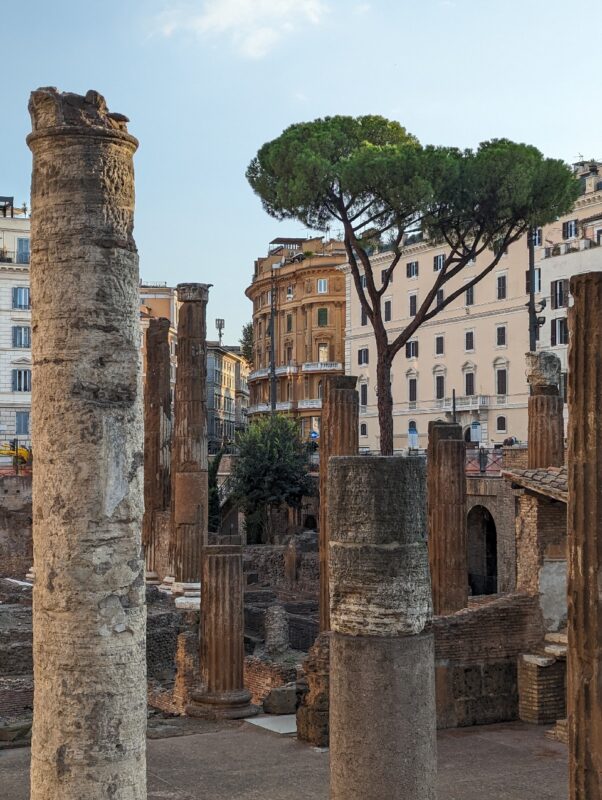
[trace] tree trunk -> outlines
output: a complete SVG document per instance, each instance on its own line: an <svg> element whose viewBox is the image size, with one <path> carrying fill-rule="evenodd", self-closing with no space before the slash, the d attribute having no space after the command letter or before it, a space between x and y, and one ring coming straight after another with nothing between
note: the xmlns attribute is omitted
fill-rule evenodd
<svg viewBox="0 0 602 800"><path fill-rule="evenodd" d="M33 483L33 524L35 580L33 607L33 645L35 690L31 761L31 800L144 800L146 796L145 755L146 706L145 609L144 565L141 544L143 437L139 344L138 256L132 234L134 195L132 156L138 144L115 114L109 116L103 98L93 91L84 98L46 88L32 93L30 104L33 132L27 141L33 151L31 264L33 353L32 410L36 460Z"/></svg>
<svg viewBox="0 0 602 800"><path fill-rule="evenodd" d="M382 347L377 339L377 401L380 435L380 447L381 455L393 455L394 450L393 435L393 402L391 388L391 361L385 347Z"/></svg>

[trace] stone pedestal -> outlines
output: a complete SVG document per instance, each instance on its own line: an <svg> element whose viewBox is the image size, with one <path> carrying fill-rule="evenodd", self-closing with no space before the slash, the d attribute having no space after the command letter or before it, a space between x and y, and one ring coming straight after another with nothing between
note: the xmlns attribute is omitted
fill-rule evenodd
<svg viewBox="0 0 602 800"><path fill-rule="evenodd" d="M142 537L145 550L146 574L146 583L161 584L156 569L155 552L159 545L155 540L157 534L162 528L156 524L156 515L169 509L171 500L171 480L170 476L172 415L171 406L169 320L164 318L151 318L146 333L146 375L144 395L144 493L145 509L143 518Z"/></svg>
<svg viewBox="0 0 602 800"><path fill-rule="evenodd" d="M177 360L172 467L173 516L170 556L174 580L173 590L184 594L186 585L196 584L187 591L197 591L201 569L201 551L208 537L208 472L206 384L206 311L209 284L178 284L177 290L179 302Z"/></svg>
<svg viewBox="0 0 602 800"><path fill-rule="evenodd" d="M258 708L250 703L251 694L244 686L244 641L242 547L233 545L207 545L203 552L203 564L201 610L201 642L200 646L201 688L191 693L191 702L187 708L187 715L210 718L222 718L237 719L252 716L258 712Z"/></svg>
<svg viewBox="0 0 602 800"><path fill-rule="evenodd" d="M90 90L85 97L45 87L32 93L29 106L33 130L27 141L33 153L31 238L32 350L32 426L36 456L33 477L33 534L35 574L33 609L33 645L35 692L31 757L31 799L36 800L107 800L141 800L146 797L146 721L145 592L141 537L143 502L143 427L140 352L138 255L133 237L134 184L133 157L138 141L127 132L126 117L109 111L102 95Z"/></svg>
<svg viewBox="0 0 602 800"><path fill-rule="evenodd" d="M425 497L426 469L419 460L390 457L331 458L329 469L330 570L331 623L330 656L330 800L436 800L436 730L434 656L433 634L424 631L433 619L426 539Z"/></svg>
<svg viewBox="0 0 602 800"><path fill-rule="evenodd" d="M528 402L528 468L533 469L562 466L564 462L564 438L563 399L559 393L561 367L559 358L553 353L543 351L526 354L527 368L527 378L531 392Z"/></svg>
<svg viewBox="0 0 602 800"><path fill-rule="evenodd" d="M331 633L327 631L319 634L309 651L308 655L303 664L307 685L307 689L297 710L297 734L299 739L307 742L317 747L329 747L329 702L330 680L330 639Z"/></svg>
<svg viewBox="0 0 602 800"><path fill-rule="evenodd" d="M573 277L569 285L575 304L569 311L569 344L568 515L568 681L567 694L569 737L569 800L598 800L602 795L602 600L600 587L602 583L602 426L599 419L602 406L602 273L595 272Z"/></svg>

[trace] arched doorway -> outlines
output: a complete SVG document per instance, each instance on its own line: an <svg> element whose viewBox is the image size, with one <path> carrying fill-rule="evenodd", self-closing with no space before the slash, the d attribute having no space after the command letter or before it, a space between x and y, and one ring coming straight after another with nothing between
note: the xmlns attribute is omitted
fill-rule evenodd
<svg viewBox="0 0 602 800"><path fill-rule="evenodd" d="M497 534L495 522L491 514L484 506L476 505L469 512L467 522L469 584L473 595L480 595L495 594L497 590Z"/></svg>

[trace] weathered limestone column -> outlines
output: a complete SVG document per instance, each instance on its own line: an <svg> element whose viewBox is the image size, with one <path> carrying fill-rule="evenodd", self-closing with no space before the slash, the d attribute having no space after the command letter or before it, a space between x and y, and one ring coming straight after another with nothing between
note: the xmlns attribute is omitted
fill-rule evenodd
<svg viewBox="0 0 602 800"><path fill-rule="evenodd" d="M125 116L108 112L104 98L92 90L82 97L45 87L32 93L29 105L33 129L27 141L33 153L31 266L33 354L32 409L36 462L33 480L33 529L36 578L33 607L35 696L31 760L31 800L105 800L109 797L131 800L146 799L145 760L146 692L144 564L141 545L143 458L142 392L139 359L138 257L133 236L134 186L133 157L138 141L127 132ZM70 446L65 452L66 429Z"/></svg>
<svg viewBox="0 0 602 800"><path fill-rule="evenodd" d="M431 593L426 539L425 496L425 466L420 460L395 457L351 457L331 459L329 466L330 580L331 611L330 744L330 800L436 800L436 725L433 633L425 631L432 618Z"/></svg>
<svg viewBox="0 0 602 800"><path fill-rule="evenodd" d="M359 397L356 388L357 378L350 376L334 376L324 380L320 441L320 513L319 543L320 563L320 596L319 600L320 620L320 631L330 631L329 579L328 575L329 539L328 504L328 463L331 456L352 456L358 454L359 418Z"/></svg>
<svg viewBox="0 0 602 800"><path fill-rule="evenodd" d="M319 543L320 559L320 596L319 601L320 623L320 633L308 654L304 667L308 688L297 710L297 732L300 739L320 747L329 746L329 671L330 607L328 571L329 525L328 520L328 463L331 456L352 456L358 454L359 416L359 397L356 388L357 378L350 376L335 376L325 379L323 393L320 448L320 539Z"/></svg>
<svg viewBox="0 0 602 800"><path fill-rule="evenodd" d="M569 311L569 388L568 395L569 417L568 440L568 682L567 693L569 740L569 800L598 800L602 795L602 600L600 589L602 582L602 427L600 423L600 411L602 407L602 273L587 273L572 278L569 286L575 303Z"/></svg>
<svg viewBox="0 0 602 800"><path fill-rule="evenodd" d="M554 353L543 351L526 354L527 378L531 392L528 401L528 468L533 469L562 466L564 462L564 438L563 399L560 395L559 390L561 367L560 360Z"/></svg>
<svg viewBox="0 0 602 800"><path fill-rule="evenodd" d="M237 719L255 715L259 708L250 704L251 694L244 686L244 625L242 547L238 545L206 545L203 551L203 559L201 609L201 641L200 646L201 690L191 692L191 702L186 709L190 716Z"/></svg>
<svg viewBox="0 0 602 800"><path fill-rule="evenodd" d="M452 439L443 439L438 442L432 472L436 474L433 484L436 488L431 515L431 526L429 544L433 600L433 610L436 615L450 614L468 606L468 573L466 507L465 445L464 440Z"/></svg>
<svg viewBox="0 0 602 800"><path fill-rule="evenodd" d="M144 450L144 495L145 507L143 519L142 537L145 548L146 572L147 583L160 583L156 570L155 555L156 537L159 531L156 522L156 513L169 510L171 498L170 476L172 415L171 410L170 351L169 337L170 321L164 318L151 318L146 333L146 376L144 396L145 406Z"/></svg>
<svg viewBox="0 0 602 800"><path fill-rule="evenodd" d="M200 591L201 551L208 538L208 471L206 377L206 310L210 284L190 283L177 285L177 293L179 302L177 360L174 415L175 419L172 456L173 526L170 552L170 561L174 570L173 592L199 596Z"/></svg>

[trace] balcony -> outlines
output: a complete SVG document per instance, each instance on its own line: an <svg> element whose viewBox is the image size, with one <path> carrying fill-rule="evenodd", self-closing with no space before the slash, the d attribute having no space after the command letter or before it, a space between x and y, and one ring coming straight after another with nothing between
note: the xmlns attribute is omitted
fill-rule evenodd
<svg viewBox="0 0 602 800"><path fill-rule="evenodd" d="M322 398L311 398L298 401L298 409L322 409Z"/></svg>
<svg viewBox="0 0 602 800"><path fill-rule="evenodd" d="M290 411L294 410L294 405L295 405L293 401L283 401L276 403L276 412Z"/></svg>
<svg viewBox="0 0 602 800"><path fill-rule="evenodd" d="M590 249L599 246L597 242L591 239L585 237L580 239L572 239L543 248L543 258L546 259L577 252Z"/></svg>
<svg viewBox="0 0 602 800"><path fill-rule="evenodd" d="M271 411L271 405L268 403L262 403L258 404L249 406L247 411L248 415L252 415L258 413L265 413Z"/></svg>
<svg viewBox="0 0 602 800"><path fill-rule="evenodd" d="M0 263L29 264L30 262L30 255L29 251L21 252L10 251L2 249L0 249Z"/></svg>
<svg viewBox="0 0 602 800"><path fill-rule="evenodd" d="M265 367L267 368L262 368L254 371L248 374L247 381L251 381L260 378L267 377L270 372L270 367Z"/></svg>
<svg viewBox="0 0 602 800"><path fill-rule="evenodd" d="M277 366L275 370L276 376L293 375L298 372L298 366L293 362L288 364ZM268 366L254 371L250 373L247 379L249 381L269 377L272 369Z"/></svg>
<svg viewBox="0 0 602 800"><path fill-rule="evenodd" d="M456 396L455 400L456 410L472 410L487 409L491 404L491 400L490 396L484 395L475 395L471 396ZM436 408L451 411L453 408L453 398L447 397L435 401Z"/></svg>
<svg viewBox="0 0 602 800"><path fill-rule="evenodd" d="M298 369L297 364L292 362L286 365L277 366L275 372L277 376L284 375L292 375L298 373Z"/></svg>
<svg viewBox="0 0 602 800"><path fill-rule="evenodd" d="M302 366L302 372L310 372L333 371L343 371L343 365L338 362L331 362L327 361L323 362L318 362L305 362Z"/></svg>

